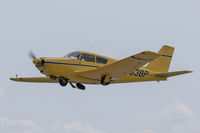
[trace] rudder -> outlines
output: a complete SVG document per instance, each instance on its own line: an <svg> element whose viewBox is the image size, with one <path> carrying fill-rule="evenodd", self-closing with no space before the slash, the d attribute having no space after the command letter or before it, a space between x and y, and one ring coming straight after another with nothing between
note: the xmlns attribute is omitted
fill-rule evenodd
<svg viewBox="0 0 200 133"><path fill-rule="evenodd" d="M171 62L172 57L174 52L174 48L166 45L165 46L164 45L158 53L161 54L161 57L158 58L148 64L145 68L155 72L168 72Z"/></svg>

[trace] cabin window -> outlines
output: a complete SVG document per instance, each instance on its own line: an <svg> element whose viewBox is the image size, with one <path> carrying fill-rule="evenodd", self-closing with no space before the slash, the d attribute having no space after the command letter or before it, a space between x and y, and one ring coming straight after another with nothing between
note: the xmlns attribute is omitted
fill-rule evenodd
<svg viewBox="0 0 200 133"><path fill-rule="evenodd" d="M97 56L96 57L96 63L106 64L108 60L104 58Z"/></svg>
<svg viewBox="0 0 200 133"><path fill-rule="evenodd" d="M81 57L81 61L94 62L95 62L95 56L93 55L85 54L83 53Z"/></svg>
<svg viewBox="0 0 200 133"><path fill-rule="evenodd" d="M80 52L72 52L68 54L64 57L68 58L72 58L76 60L79 60L79 58L81 54Z"/></svg>

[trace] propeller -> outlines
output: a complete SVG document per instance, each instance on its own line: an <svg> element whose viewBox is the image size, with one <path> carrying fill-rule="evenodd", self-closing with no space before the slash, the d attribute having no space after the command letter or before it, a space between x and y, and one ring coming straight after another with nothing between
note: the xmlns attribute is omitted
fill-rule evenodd
<svg viewBox="0 0 200 133"><path fill-rule="evenodd" d="M29 53L29 57L34 60L34 61L33 61L36 66L39 67L43 66L45 62L44 60L40 58L37 60L35 60L37 58L34 53L30 50Z"/></svg>
<svg viewBox="0 0 200 133"><path fill-rule="evenodd" d="M29 57L34 60L35 58L36 60L36 57L34 53L30 50L29 53Z"/></svg>

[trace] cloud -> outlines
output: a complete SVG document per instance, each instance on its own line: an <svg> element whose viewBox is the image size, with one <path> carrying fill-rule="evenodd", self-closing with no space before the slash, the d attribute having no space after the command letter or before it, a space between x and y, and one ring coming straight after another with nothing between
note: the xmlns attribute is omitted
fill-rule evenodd
<svg viewBox="0 0 200 133"><path fill-rule="evenodd" d="M40 129L32 120L15 120L5 117L0 117L0 129L2 132L15 133L36 133L41 130Z"/></svg>
<svg viewBox="0 0 200 133"><path fill-rule="evenodd" d="M195 115L193 111L186 105L182 103L173 103L175 104L168 105L164 107L161 111L162 118L163 116L166 119L172 119L181 118L185 118L190 119L195 117Z"/></svg>
<svg viewBox="0 0 200 133"><path fill-rule="evenodd" d="M81 133L103 133L99 131L98 131L90 126L88 125L83 125L79 122L72 122L74 123L64 124L63 128L64 126L65 131L69 132L73 131L77 131Z"/></svg>
<svg viewBox="0 0 200 133"><path fill-rule="evenodd" d="M60 131L61 127L64 131L64 132L69 133L73 132L80 133L105 133L107 132L103 132L98 130L94 128L89 125L84 125L80 122L75 122L64 124L62 124L59 122L58 121L54 127L54 131L56 131L56 129L59 129Z"/></svg>
<svg viewBox="0 0 200 133"><path fill-rule="evenodd" d="M185 122L174 124L171 129L172 130L168 132L172 133L190 133L188 132L195 133L200 133L200 121L188 121L190 122Z"/></svg>
<svg viewBox="0 0 200 133"><path fill-rule="evenodd" d="M31 120L29 119L19 120L15 120L10 118L4 117L0 117L0 132L9 133L47 133L45 132L52 133L58 133L56 132L63 133L99 133L106 133L108 132L103 132L96 129L89 125L85 125L80 122L64 123L59 122L61 121L56 121L56 123L52 124L54 125L49 127L51 128L42 128L36 124Z"/></svg>
<svg viewBox="0 0 200 133"><path fill-rule="evenodd" d="M183 119L189 119L187 120L195 118L195 113L185 104L178 102L176 103L170 104L165 106L159 110L152 112L150 112L142 114L138 114L131 116L135 119L140 120L166 120Z"/></svg>
<svg viewBox="0 0 200 133"><path fill-rule="evenodd" d="M139 133L156 133L156 131L161 130L163 130L164 133L166 132L175 133L190 133L188 132L196 133L200 133L200 122L196 115L190 107L185 104L180 102L176 102L165 106L164 107L157 110L158 111L143 113L145 114L134 115L133 118L139 121L149 122L153 123L157 123L158 127L153 130L140 131ZM166 131L162 129L167 129L167 131Z"/></svg>

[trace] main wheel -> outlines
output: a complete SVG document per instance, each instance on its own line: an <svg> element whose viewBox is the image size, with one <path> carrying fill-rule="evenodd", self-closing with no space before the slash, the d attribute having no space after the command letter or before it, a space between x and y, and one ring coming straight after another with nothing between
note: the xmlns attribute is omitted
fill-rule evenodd
<svg viewBox="0 0 200 133"><path fill-rule="evenodd" d="M78 89L85 90L85 86L80 83L77 83L76 85Z"/></svg>
<svg viewBox="0 0 200 133"><path fill-rule="evenodd" d="M59 80L59 84L64 87L68 84L68 81L66 79L62 78L60 79Z"/></svg>

